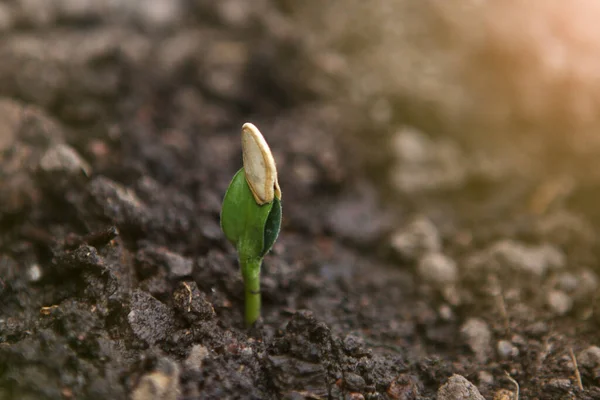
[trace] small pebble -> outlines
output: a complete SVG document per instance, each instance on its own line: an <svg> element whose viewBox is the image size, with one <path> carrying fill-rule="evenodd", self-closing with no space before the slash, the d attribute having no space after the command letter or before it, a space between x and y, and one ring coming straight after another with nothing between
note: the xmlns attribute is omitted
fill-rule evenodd
<svg viewBox="0 0 600 400"><path fill-rule="evenodd" d="M553 378L544 385L544 389L550 391L569 392L573 385L572 384L571 380L567 378Z"/></svg>
<svg viewBox="0 0 600 400"><path fill-rule="evenodd" d="M191 275L193 267L193 261L176 253L168 251L163 252L164 261L171 276L180 278Z"/></svg>
<svg viewBox="0 0 600 400"><path fill-rule="evenodd" d="M157 366L155 370L142 376L139 383L132 393L131 400L176 400L180 391L179 377L180 373L177 363L167 358L163 358L158 361Z"/></svg>
<svg viewBox="0 0 600 400"><path fill-rule="evenodd" d="M525 346L527 342L523 336L516 334L514 334L511 338L511 343L514 345L521 346Z"/></svg>
<svg viewBox="0 0 600 400"><path fill-rule="evenodd" d="M482 384L489 385L493 385L494 383L494 378L492 374L486 371L480 371L478 374L478 379L481 385Z"/></svg>
<svg viewBox="0 0 600 400"><path fill-rule="evenodd" d="M525 331L530 335L539 338L546 334L549 330L549 327L547 323L543 321L538 321L526 327Z"/></svg>
<svg viewBox="0 0 600 400"><path fill-rule="evenodd" d="M497 344L497 352L501 359L506 360L518 356L519 352L519 350L514 346L513 346L511 342L504 340L500 340Z"/></svg>
<svg viewBox="0 0 600 400"><path fill-rule="evenodd" d="M30 265L27 270L27 275L30 282L36 282L40 280L42 276L42 269L41 269L39 264L35 263L31 265Z"/></svg>
<svg viewBox="0 0 600 400"><path fill-rule="evenodd" d="M453 374L444 385L439 388L437 395L437 400L485 400L475 385L474 385L461 375Z"/></svg>
<svg viewBox="0 0 600 400"><path fill-rule="evenodd" d="M84 175L89 176L91 172L91 168L87 162L71 147L65 144L58 144L48 149L42 157L40 161L40 168L46 172L59 172L71 174L83 173Z"/></svg>
<svg viewBox="0 0 600 400"><path fill-rule="evenodd" d="M553 290L548 293L547 300L548 305L555 315L561 316L566 314L572 309L573 305L573 300L565 292L558 290Z"/></svg>
<svg viewBox="0 0 600 400"><path fill-rule="evenodd" d="M480 319L476 318L470 318L462 325L460 332L466 342L474 353L478 361L483 362L487 361L491 347L491 333L487 323Z"/></svg>
<svg viewBox="0 0 600 400"><path fill-rule="evenodd" d="M209 355L209 350L205 346L199 345L194 345L191 350L188 356L184 362L184 366L188 369L194 371L200 371L202 367L203 362Z"/></svg>
<svg viewBox="0 0 600 400"><path fill-rule="evenodd" d="M439 314L441 319L445 321L449 321L453 319L454 318L454 314L451 307L446 304L442 304L444 305L441 305L438 311Z"/></svg>
<svg viewBox="0 0 600 400"><path fill-rule="evenodd" d="M440 253L430 253L421 259L418 266L418 272L421 278L427 282L442 286L447 284L454 283L457 279L458 272L455 261L448 257Z"/></svg>
<svg viewBox="0 0 600 400"><path fill-rule="evenodd" d="M505 389L500 389L496 391L494 395L493 400L514 400L515 398L515 393L509 390Z"/></svg>
<svg viewBox="0 0 600 400"><path fill-rule="evenodd" d="M481 270L498 272L503 270L510 269L516 272L537 276L543 276L548 270L563 268L566 264L566 258L563 252L554 246L548 245L528 246L513 240L502 240L495 243L486 249L473 255L466 263L466 268L474 271Z"/></svg>
<svg viewBox="0 0 600 400"><path fill-rule="evenodd" d="M395 233L391 238L391 248L402 258L411 261L417 260L427 253L436 253L441 251L442 245L440 236L436 226L427 217L418 217L413 220L403 229Z"/></svg>
<svg viewBox="0 0 600 400"><path fill-rule="evenodd" d="M399 376L391 383L386 392L388 396L392 399L397 400L416 400L419 396L422 389L422 385L416 376L407 374L403 374Z"/></svg>
<svg viewBox="0 0 600 400"><path fill-rule="evenodd" d="M356 392L349 392L351 393L347 393L344 397L345 400L365 400L364 396L360 393Z"/></svg>
<svg viewBox="0 0 600 400"><path fill-rule="evenodd" d="M590 368L591 369L600 366L600 347L595 346L591 346L580 352L577 358L580 365L586 368Z"/></svg>

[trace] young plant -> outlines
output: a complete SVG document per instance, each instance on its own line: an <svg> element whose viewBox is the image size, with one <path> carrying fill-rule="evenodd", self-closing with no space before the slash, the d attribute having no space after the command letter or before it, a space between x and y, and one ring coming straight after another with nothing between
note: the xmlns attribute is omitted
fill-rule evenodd
<svg viewBox="0 0 600 400"><path fill-rule="evenodd" d="M234 176L224 197L221 214L221 227L227 238L236 248L245 286L245 321L247 326L253 325L260 316L261 301L260 290L260 271L263 258L272 247L279 234L282 213L281 202L281 191L279 187L275 162L268 145L259 130L252 123L245 123L242 128L243 167Z"/></svg>

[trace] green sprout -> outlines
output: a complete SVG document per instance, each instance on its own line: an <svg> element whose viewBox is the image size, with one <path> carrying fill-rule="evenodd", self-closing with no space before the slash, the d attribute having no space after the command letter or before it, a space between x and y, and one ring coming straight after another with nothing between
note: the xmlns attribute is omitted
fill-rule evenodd
<svg viewBox="0 0 600 400"><path fill-rule="evenodd" d="M243 167L234 176L224 197L221 214L221 227L228 240L236 247L245 287L245 321L247 326L252 326L260 316L261 301L260 290L260 271L263 258L272 247L278 236L280 229L282 212L281 203L281 193L278 182L275 162L268 145L259 130L252 123L245 123L242 128Z"/></svg>

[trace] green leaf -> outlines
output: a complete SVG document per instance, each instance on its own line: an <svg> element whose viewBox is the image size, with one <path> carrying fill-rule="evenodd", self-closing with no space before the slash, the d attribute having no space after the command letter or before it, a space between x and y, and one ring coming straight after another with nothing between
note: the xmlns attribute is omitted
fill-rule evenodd
<svg viewBox="0 0 600 400"><path fill-rule="evenodd" d="M282 211L281 202L276 196L273 201L273 205L266 222L264 231L263 248L263 252L262 256L266 255L271 249L278 237L281 225L282 215Z"/></svg>
<svg viewBox="0 0 600 400"><path fill-rule="evenodd" d="M262 205L258 205L255 200L246 180L243 167L236 174L232 180L226 193L223 203L221 214L221 227L227 238L237 248L240 261L247 262L245 261L262 259L265 253L265 228L275 201ZM269 234L268 238L270 241L273 235ZM274 226L273 221L270 226Z"/></svg>

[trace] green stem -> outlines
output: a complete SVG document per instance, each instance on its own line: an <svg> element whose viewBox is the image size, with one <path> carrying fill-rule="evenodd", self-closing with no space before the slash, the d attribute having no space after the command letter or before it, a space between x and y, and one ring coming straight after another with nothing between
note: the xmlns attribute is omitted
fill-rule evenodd
<svg viewBox="0 0 600 400"><path fill-rule="evenodd" d="M261 270L262 259L252 260L240 261L245 287L245 318L246 326L250 327L257 321L260 316L261 305L260 282L260 268Z"/></svg>

